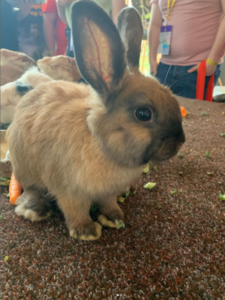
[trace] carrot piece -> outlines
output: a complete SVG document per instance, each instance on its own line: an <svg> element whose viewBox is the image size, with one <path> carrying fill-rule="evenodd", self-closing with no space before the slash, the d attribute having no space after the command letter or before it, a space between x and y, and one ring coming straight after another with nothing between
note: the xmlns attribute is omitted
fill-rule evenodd
<svg viewBox="0 0 225 300"><path fill-rule="evenodd" d="M14 174L12 173L10 182L9 186L9 190L10 204L15 205L15 203L17 199L21 194L22 190L22 186L19 183L14 176Z"/></svg>
<svg viewBox="0 0 225 300"><path fill-rule="evenodd" d="M186 117L187 116L187 112L185 108L181 106L180 109L182 117Z"/></svg>

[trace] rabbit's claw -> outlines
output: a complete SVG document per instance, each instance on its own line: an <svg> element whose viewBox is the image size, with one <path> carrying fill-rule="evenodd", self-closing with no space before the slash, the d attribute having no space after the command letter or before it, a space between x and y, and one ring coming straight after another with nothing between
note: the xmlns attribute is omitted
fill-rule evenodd
<svg viewBox="0 0 225 300"><path fill-rule="evenodd" d="M106 217L107 216L101 215L98 218L98 220L102 225L103 226L114 228L118 228L118 227L122 220L121 219L117 219L111 220Z"/></svg>

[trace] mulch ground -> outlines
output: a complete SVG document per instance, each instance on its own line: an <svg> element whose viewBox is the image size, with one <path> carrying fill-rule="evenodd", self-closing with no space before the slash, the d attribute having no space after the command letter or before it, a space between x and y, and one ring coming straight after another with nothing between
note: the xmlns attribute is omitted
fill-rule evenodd
<svg viewBox="0 0 225 300"><path fill-rule="evenodd" d="M225 194L225 138L219 135L225 132L225 104L210 103L194 100L179 99L179 101L190 113L184 120L184 128L186 135L186 142L181 151L181 155L159 164L148 175L143 174L136 184L136 194L131 193L121 206L125 214L124 222L126 227L118 230L106 228L98 241L92 242L77 241L69 237L62 213L58 210L47 220L37 223L31 223L15 215L14 210L6 196L1 197L1 281L1 299L44 299L101 299L163 299L167 300L184 299L225 300L225 201L220 200L219 193ZM157 183L153 190L147 190L142 187L149 181ZM206 116L201 116L201 112L206 112Z"/></svg>

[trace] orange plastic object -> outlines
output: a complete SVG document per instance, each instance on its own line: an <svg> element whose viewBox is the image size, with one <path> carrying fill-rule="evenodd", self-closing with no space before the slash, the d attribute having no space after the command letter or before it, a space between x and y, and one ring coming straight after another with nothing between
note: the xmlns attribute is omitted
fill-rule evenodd
<svg viewBox="0 0 225 300"><path fill-rule="evenodd" d="M186 117L187 116L187 112L185 108L181 106L180 109L182 117Z"/></svg>
<svg viewBox="0 0 225 300"><path fill-rule="evenodd" d="M199 67L197 80L196 93L196 99L200 100L204 100L205 79L206 75L206 61L202 61ZM205 100L208 101L212 102L213 100L214 79L214 73L210 78L207 89Z"/></svg>
<svg viewBox="0 0 225 300"><path fill-rule="evenodd" d="M13 173L12 173L10 182L9 187L9 192L10 204L15 205L15 203L18 197L21 195L22 191L22 187L19 183L15 178Z"/></svg>

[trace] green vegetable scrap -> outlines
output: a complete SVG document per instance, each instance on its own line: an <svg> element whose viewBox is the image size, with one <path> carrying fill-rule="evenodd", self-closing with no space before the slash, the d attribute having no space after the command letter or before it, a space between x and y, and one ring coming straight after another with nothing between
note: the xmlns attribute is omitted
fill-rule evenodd
<svg viewBox="0 0 225 300"><path fill-rule="evenodd" d="M204 110L201 114L201 116L207 116L207 112L205 111Z"/></svg>
<svg viewBox="0 0 225 300"><path fill-rule="evenodd" d="M149 182L143 186L145 187L143 188L149 189L153 189L151 188L155 187L156 183Z"/></svg>
<svg viewBox="0 0 225 300"><path fill-rule="evenodd" d="M170 193L172 195L176 194L178 192L175 190L171 190Z"/></svg>
<svg viewBox="0 0 225 300"><path fill-rule="evenodd" d="M211 157L208 151L206 154L206 157L211 158Z"/></svg>
<svg viewBox="0 0 225 300"><path fill-rule="evenodd" d="M149 165L148 163L144 169L143 170L144 175L145 174L149 173Z"/></svg>
<svg viewBox="0 0 225 300"><path fill-rule="evenodd" d="M125 194L125 198L127 198L129 196L130 192L128 190Z"/></svg>
<svg viewBox="0 0 225 300"><path fill-rule="evenodd" d="M219 191L219 199L223 201L225 201L225 193L224 195L220 192L222 191Z"/></svg>
<svg viewBox="0 0 225 300"><path fill-rule="evenodd" d="M180 152L179 151L177 155L179 158L183 158L184 156L184 154Z"/></svg>
<svg viewBox="0 0 225 300"><path fill-rule="evenodd" d="M158 169L157 166L154 166L153 169L156 173L158 173Z"/></svg>
<svg viewBox="0 0 225 300"><path fill-rule="evenodd" d="M0 182L1 180L0 185L6 186L9 186L10 180L10 178L0 177Z"/></svg>
<svg viewBox="0 0 225 300"><path fill-rule="evenodd" d="M5 262L8 261L8 256L5 256L4 260Z"/></svg>
<svg viewBox="0 0 225 300"><path fill-rule="evenodd" d="M125 197L121 197L121 196L117 198L117 201L121 203L124 203L126 198Z"/></svg>
<svg viewBox="0 0 225 300"><path fill-rule="evenodd" d="M214 175L214 171L210 171L212 172L207 172L206 174L211 176Z"/></svg>
<svg viewBox="0 0 225 300"><path fill-rule="evenodd" d="M221 133L220 135L221 137L225 137L225 133Z"/></svg>
<svg viewBox="0 0 225 300"><path fill-rule="evenodd" d="M133 195L137 194L137 193L136 189L134 192L133 190Z"/></svg>
<svg viewBox="0 0 225 300"><path fill-rule="evenodd" d="M2 215L0 215L0 220L3 220L4 219Z"/></svg>
<svg viewBox="0 0 225 300"><path fill-rule="evenodd" d="M123 221L121 220L120 220L116 228L118 229L123 228L125 228L125 225Z"/></svg>

